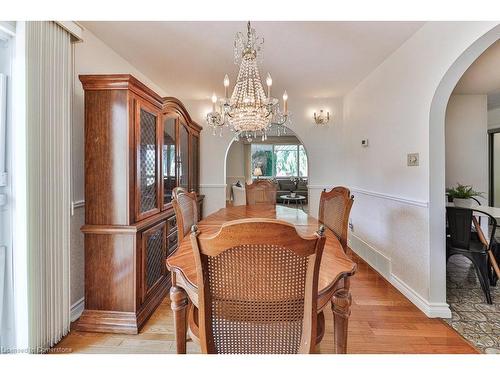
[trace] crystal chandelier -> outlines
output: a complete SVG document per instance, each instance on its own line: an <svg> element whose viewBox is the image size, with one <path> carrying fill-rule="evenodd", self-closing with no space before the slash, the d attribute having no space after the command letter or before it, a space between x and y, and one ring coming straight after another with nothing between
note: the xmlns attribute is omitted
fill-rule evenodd
<svg viewBox="0 0 500 375"><path fill-rule="evenodd" d="M213 130L214 135L218 133L222 136L224 127L230 127L235 134L235 140L245 137L250 142L255 138L259 136L266 141L268 132L272 129L276 129L276 135L286 134L286 125L290 125L290 116L287 106L288 95L285 90L283 97L283 111L279 106L279 100L271 96L272 78L268 72L266 80L267 88L267 94L262 85L257 63L257 59L261 60L264 39L259 37L248 21L246 38L242 32L237 32L234 44L234 59L236 65L240 64L238 76L231 97L228 96L229 78L226 73L223 81L225 90L224 98L218 99L214 92L212 99L212 111L207 114L207 123Z"/></svg>

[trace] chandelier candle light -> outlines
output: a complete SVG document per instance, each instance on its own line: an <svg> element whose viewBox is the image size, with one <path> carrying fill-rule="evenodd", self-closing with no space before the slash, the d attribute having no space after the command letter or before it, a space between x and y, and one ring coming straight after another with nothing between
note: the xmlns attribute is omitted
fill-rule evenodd
<svg viewBox="0 0 500 375"><path fill-rule="evenodd" d="M257 56L261 57L262 48L264 40L256 35L255 29L251 28L248 21L246 39L241 32L237 33L234 44L234 52L235 64L240 64L237 80L231 96L228 96L230 81L227 73L223 79L224 89L224 98L218 99L215 92L212 96L212 112L207 114L207 123L213 130L214 135L218 133L222 136L223 128L230 127L235 134L234 138L237 142L240 137L244 137L250 142L259 135L263 141L267 139L267 134L272 128L276 128L277 135L286 134L286 125L290 125L290 118L288 110L288 96L285 90L283 97L283 112L279 106L279 100L271 96L272 78L268 72L266 79L267 96L262 84L257 63Z"/></svg>

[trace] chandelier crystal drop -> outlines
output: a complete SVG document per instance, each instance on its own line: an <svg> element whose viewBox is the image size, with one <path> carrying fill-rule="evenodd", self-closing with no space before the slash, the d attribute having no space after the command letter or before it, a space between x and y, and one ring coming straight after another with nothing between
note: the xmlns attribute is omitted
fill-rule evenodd
<svg viewBox="0 0 500 375"><path fill-rule="evenodd" d="M234 45L234 55L235 63L240 65L237 80L230 98L228 94L230 81L227 73L224 78L224 97L218 100L214 92L212 99L212 111L207 114L207 123L213 130L214 135L218 133L222 136L223 127L230 127L235 133L235 140L245 137L249 142L259 136L263 140L267 139L268 132L275 127L276 135L286 134L286 125L290 125L290 116L287 106L288 96L285 90L283 97L283 111L279 106L279 100L271 96L272 78L268 72L266 79L267 94L262 84L258 66L259 57L261 59L264 40L256 34L255 30L251 27L248 21L246 38L242 32L236 34Z"/></svg>

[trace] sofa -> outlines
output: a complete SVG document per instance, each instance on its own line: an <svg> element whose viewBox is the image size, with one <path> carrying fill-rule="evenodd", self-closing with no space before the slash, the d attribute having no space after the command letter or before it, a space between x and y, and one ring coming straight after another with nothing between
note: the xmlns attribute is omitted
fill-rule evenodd
<svg viewBox="0 0 500 375"><path fill-rule="evenodd" d="M278 203L283 203L283 200L279 197L282 195L288 195L292 190L298 194L306 197L305 203L306 205L308 201L308 183L306 179L299 179L296 185L290 178L275 178L275 182L277 185L277 194L276 198Z"/></svg>
<svg viewBox="0 0 500 375"><path fill-rule="evenodd" d="M280 196L283 195L288 195L292 191L296 192L299 195L305 196L306 200L302 203L307 204L308 200L308 181L305 179L301 179L295 184L290 178L286 178L277 178L273 179L274 183L277 185L276 200L277 203L284 203ZM233 205L242 205L246 204L245 190L244 183L238 180L242 186L238 187L234 183L228 184L229 188L230 196L227 200L233 202Z"/></svg>

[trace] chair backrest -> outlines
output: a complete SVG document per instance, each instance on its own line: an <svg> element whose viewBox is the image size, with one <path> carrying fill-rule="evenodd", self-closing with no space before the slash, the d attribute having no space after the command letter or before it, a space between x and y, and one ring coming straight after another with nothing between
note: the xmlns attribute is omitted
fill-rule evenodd
<svg viewBox="0 0 500 375"><path fill-rule="evenodd" d="M347 248L347 239L349 215L353 204L354 197L350 193L350 189L340 186L339 187L335 187L329 192L323 191L320 196L319 215L319 220L334 232L346 252Z"/></svg>
<svg viewBox="0 0 500 375"><path fill-rule="evenodd" d="M188 234L192 226L198 222L198 214L197 197L195 192L189 193L184 190L175 190L181 188L175 188L173 194L173 198L172 203L176 217L177 224L178 234L177 234L179 242Z"/></svg>
<svg viewBox="0 0 500 375"><path fill-rule="evenodd" d="M264 204L276 204L276 195L277 189L276 184L271 181L265 180L257 180L250 184L246 184L246 201L247 205Z"/></svg>
<svg viewBox="0 0 500 375"><path fill-rule="evenodd" d="M495 234L497 226L497 220L489 214L478 209L465 208L459 207L446 207L447 229L447 233L450 239L450 243L452 247L470 250L471 234L473 223L474 213L479 214L482 216L487 216L491 225L490 226L488 246L493 246L495 242Z"/></svg>
<svg viewBox="0 0 500 375"><path fill-rule="evenodd" d="M446 213L448 225L448 233L450 237L450 245L456 248L467 249L471 248L470 247L471 234L472 226L472 210L467 208L451 207L446 207Z"/></svg>
<svg viewBox="0 0 500 375"><path fill-rule="evenodd" d="M235 186L237 185L232 185L232 188L233 206L246 205L246 192L245 187Z"/></svg>
<svg viewBox="0 0 500 375"><path fill-rule="evenodd" d="M172 198L175 199L177 198L178 194L183 193L188 193L188 192L185 188L181 187L175 187L172 191Z"/></svg>
<svg viewBox="0 0 500 375"><path fill-rule="evenodd" d="M293 225L282 221L269 219L243 219L224 224L218 233L208 238L199 235L195 226L191 235L198 277L199 319L200 342L203 353L271 354L309 353L314 349L317 327L317 294L319 267L325 240L323 226L315 235L307 237L300 236Z"/></svg>

